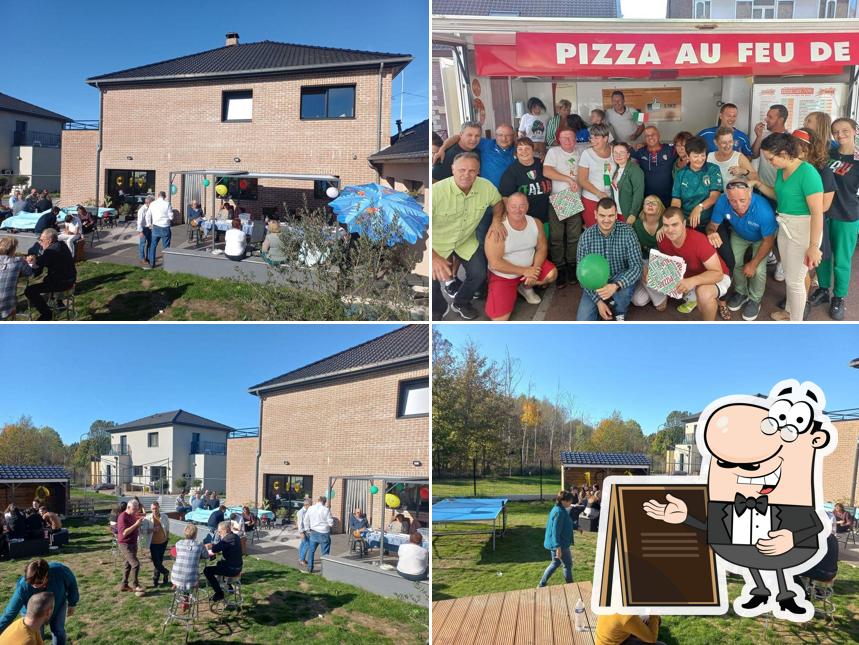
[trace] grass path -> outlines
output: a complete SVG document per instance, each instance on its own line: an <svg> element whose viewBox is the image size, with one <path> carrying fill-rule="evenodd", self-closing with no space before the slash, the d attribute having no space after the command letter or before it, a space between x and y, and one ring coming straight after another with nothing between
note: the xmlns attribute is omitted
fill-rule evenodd
<svg viewBox="0 0 859 645"><path fill-rule="evenodd" d="M425 643L428 637L428 611L420 607L375 595L345 584L330 582L317 575L304 574L295 569L248 556L244 559L243 575L244 611L241 616L222 620L209 612L207 603L202 603L198 625L190 642L285 643L384 644ZM55 559L63 562L75 572L82 593L76 614L67 621L67 633L72 642L99 645L136 645L149 642L181 642L185 631L173 624L162 638L161 627L173 594L169 588L150 589L152 566L148 559L142 559L140 582L148 589L142 598L116 591L121 578L121 563L113 564L110 553L110 538L105 526L71 524L72 540ZM3 561L0 565L0 602L6 604L25 565L26 561Z"/></svg>
<svg viewBox="0 0 859 645"><path fill-rule="evenodd" d="M546 520L551 507L551 502L511 502L508 507L508 530L506 536L498 540L495 553L486 534L447 536L436 537L433 542L433 600L535 587L548 563L548 552L542 547ZM669 645L709 645L713 644L744 645L800 643L859 643L859 569L841 562L836 583L834 600L837 608L834 622L830 626L819 618L799 626L789 621L739 618L730 610L724 617L701 617L667 616L663 620L658 638ZM596 533L575 533L573 551L574 581L592 580L596 545ZM729 578L728 591L731 602L741 592L742 584ZM550 584L563 584L563 571L558 569L550 580Z"/></svg>

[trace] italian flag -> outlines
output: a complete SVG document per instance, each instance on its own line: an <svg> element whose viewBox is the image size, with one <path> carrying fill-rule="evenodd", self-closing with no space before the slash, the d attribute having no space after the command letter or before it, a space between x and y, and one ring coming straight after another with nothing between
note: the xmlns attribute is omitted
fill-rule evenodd
<svg viewBox="0 0 859 645"><path fill-rule="evenodd" d="M637 111L635 114L635 119L636 123L641 124L647 123L649 120L649 115L643 112Z"/></svg>

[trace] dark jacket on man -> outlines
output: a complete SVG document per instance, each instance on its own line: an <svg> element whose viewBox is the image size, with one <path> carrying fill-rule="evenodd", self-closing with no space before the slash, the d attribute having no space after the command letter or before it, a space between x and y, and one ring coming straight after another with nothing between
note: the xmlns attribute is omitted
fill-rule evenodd
<svg viewBox="0 0 859 645"><path fill-rule="evenodd" d="M41 197L35 204L35 212L39 213L51 210L53 206L52 200L47 197Z"/></svg>
<svg viewBox="0 0 859 645"><path fill-rule="evenodd" d="M50 210L49 212L44 214L38 219L34 229L34 235L39 236L46 228L56 228L57 224L57 219L55 214ZM49 209L53 207L49 207Z"/></svg>
<svg viewBox="0 0 859 645"><path fill-rule="evenodd" d="M214 533L217 529L219 523L224 521L225 517L223 512L218 509L212 512L209 517L207 521L207 525Z"/></svg>
<svg viewBox="0 0 859 645"><path fill-rule="evenodd" d="M69 287L76 281L76 270L73 258L70 251L65 243L55 241L37 257L33 274L38 275L47 267L47 274L42 283L60 290Z"/></svg>
<svg viewBox="0 0 859 645"><path fill-rule="evenodd" d="M224 566L230 573L237 573L241 571L243 566L242 553L240 540L238 536L231 532L226 535L218 542L210 548L213 553L222 553Z"/></svg>

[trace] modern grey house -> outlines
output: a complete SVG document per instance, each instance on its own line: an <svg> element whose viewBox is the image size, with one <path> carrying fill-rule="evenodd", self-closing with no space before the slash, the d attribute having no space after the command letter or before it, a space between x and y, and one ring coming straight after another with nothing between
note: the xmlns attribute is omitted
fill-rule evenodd
<svg viewBox="0 0 859 645"><path fill-rule="evenodd" d="M67 117L5 94L0 93L0 173L9 176L25 175L31 177L30 184L40 189L45 188L52 191L58 191L60 186L60 154L61 134L64 124L72 120ZM11 186L11 180L6 189Z"/></svg>
<svg viewBox="0 0 859 645"><path fill-rule="evenodd" d="M180 409L156 414L129 422L111 429L111 448L108 454L101 456L100 475L101 482L115 484L119 487L143 492L143 486L148 487L150 492L177 493L176 479L184 478L190 484L196 479L200 479L202 487L223 493L226 489L226 438L233 428Z"/></svg>

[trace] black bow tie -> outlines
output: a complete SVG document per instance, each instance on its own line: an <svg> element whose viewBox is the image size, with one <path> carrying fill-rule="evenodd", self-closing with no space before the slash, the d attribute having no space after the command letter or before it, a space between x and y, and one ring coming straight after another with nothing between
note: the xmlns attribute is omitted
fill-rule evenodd
<svg viewBox="0 0 859 645"><path fill-rule="evenodd" d="M738 493L736 493L733 504L735 511L738 516L742 516L745 510L755 508L759 514L765 514L768 507L768 497L764 495L757 497L746 497Z"/></svg>

